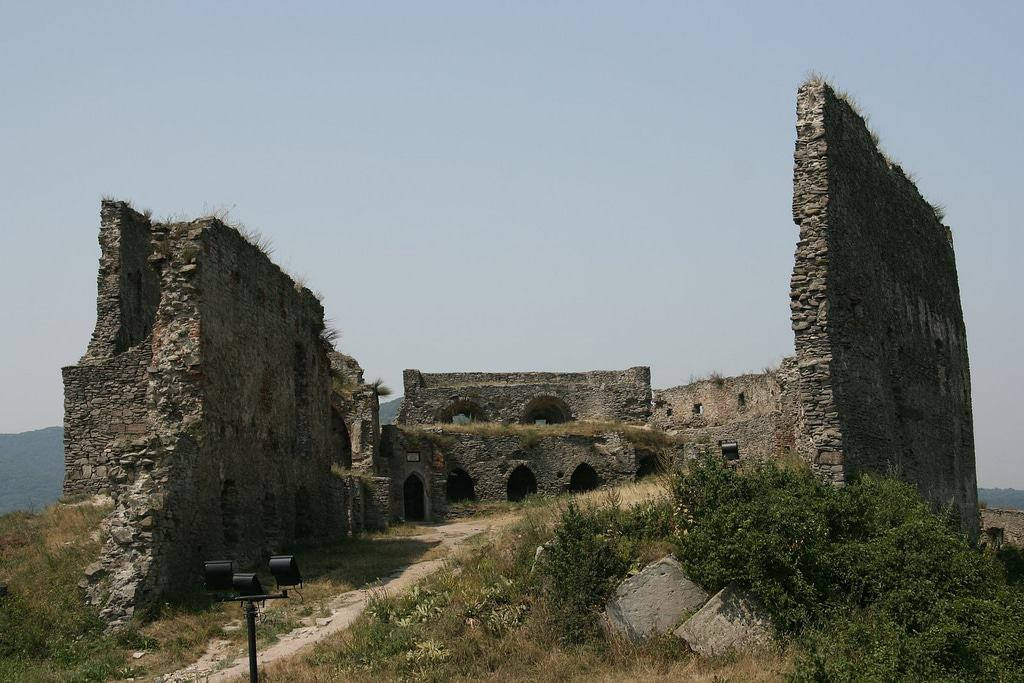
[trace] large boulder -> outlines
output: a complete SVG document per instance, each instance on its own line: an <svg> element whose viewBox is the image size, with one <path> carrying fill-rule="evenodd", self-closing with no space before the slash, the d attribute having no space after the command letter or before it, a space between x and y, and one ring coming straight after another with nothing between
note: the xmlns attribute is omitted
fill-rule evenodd
<svg viewBox="0 0 1024 683"><path fill-rule="evenodd" d="M673 633L683 639L693 651L705 656L721 655L731 651L746 651L769 645L772 640L771 624L761 607L750 597L731 584L714 596Z"/></svg>
<svg viewBox="0 0 1024 683"><path fill-rule="evenodd" d="M680 564L675 558L669 555L647 566L639 573L621 583L606 606L606 613L612 628L635 641L642 639L653 633L663 633L669 631L687 614L699 609L709 597L705 591L686 577Z"/></svg>

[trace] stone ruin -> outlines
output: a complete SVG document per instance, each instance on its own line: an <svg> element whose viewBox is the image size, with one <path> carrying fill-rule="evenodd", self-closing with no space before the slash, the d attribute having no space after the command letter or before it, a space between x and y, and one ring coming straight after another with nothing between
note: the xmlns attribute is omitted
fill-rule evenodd
<svg viewBox="0 0 1024 683"><path fill-rule="evenodd" d="M581 373L404 373L405 397L397 424L380 429L376 386L365 382L358 362L334 349L318 297L295 282L239 231L214 218L161 224L114 200L102 202L96 330L80 363L64 369L66 494L110 493L116 506L104 522L105 547L81 584L115 626L157 594L193 582L204 560L229 556L245 564L302 539L324 539L386 525L390 519L442 519L461 501L517 499L534 492L555 493L635 478L713 452L730 461L801 458L836 486L860 472L894 473L915 484L936 507L953 508L972 539L979 534L969 368L951 233L906 175L879 150L861 115L825 83L811 79L798 90L793 215L799 230L790 292L795 354L773 370L734 377L713 376L676 388L651 390L649 368Z"/></svg>

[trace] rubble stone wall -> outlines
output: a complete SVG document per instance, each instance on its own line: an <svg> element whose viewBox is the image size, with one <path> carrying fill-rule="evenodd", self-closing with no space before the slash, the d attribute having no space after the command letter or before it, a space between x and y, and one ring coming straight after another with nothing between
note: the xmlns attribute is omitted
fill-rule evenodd
<svg viewBox="0 0 1024 683"><path fill-rule="evenodd" d="M988 543L996 545L1006 544L1024 549L1024 510L987 508L981 510L981 528L982 536Z"/></svg>
<svg viewBox="0 0 1024 683"><path fill-rule="evenodd" d="M508 481L514 470L521 465L529 469L535 480L537 493L554 495L568 491L573 473L581 464L593 468L600 484L630 481L636 478L640 460L645 454L621 434L612 432L598 435L554 435L524 441L518 434L488 435L446 431L438 428L411 429L386 424L382 437L382 466L389 473L391 484L391 509L396 517L403 517L405 507L403 486L409 476L420 477L427 496L427 519L443 520L449 509L446 492L449 473L460 469L471 478L476 499L482 501L502 501L508 499Z"/></svg>
<svg viewBox="0 0 1024 683"><path fill-rule="evenodd" d="M807 456L818 470L838 484L860 472L898 472L936 506L955 506L967 531L976 537L978 520L970 382L966 341L951 234L903 171L880 152L862 117L824 82L810 81L799 89L793 216L800 230L791 285L791 305L804 418L809 440Z"/></svg>
<svg viewBox="0 0 1024 683"><path fill-rule="evenodd" d="M652 426L682 436L686 444L687 457L720 452L723 441L737 444L739 459L772 459L786 456L795 452L799 427L793 375L794 361L787 358L779 368L759 373L728 377L715 376L677 387L653 390Z"/></svg>
<svg viewBox="0 0 1024 683"><path fill-rule="evenodd" d="M172 224L152 223L123 203L103 202L97 328L86 354L77 366L65 368L67 492L109 491L116 505L102 525L107 538L100 560L88 569L84 588L112 626L126 622L138 605L163 592L180 589L196 581L204 560L227 557L248 566L297 538L322 538L364 527L368 506L379 521L380 484L355 487L349 497L338 497L331 469L340 459L331 400L330 344L323 339L323 308L309 290L298 286L238 231L213 218ZM151 306L150 286L140 264L154 273L158 304Z"/></svg>
<svg viewBox="0 0 1024 683"><path fill-rule="evenodd" d="M418 370L405 370L404 375L404 398L397 422L402 425L421 425L450 422L453 412L473 411L473 420L507 423L532 422L531 415L546 408L562 412L565 420L617 421L639 423L646 421L649 415L651 398L649 367L635 367L622 371L600 371L577 373L524 372L520 373L424 373Z"/></svg>

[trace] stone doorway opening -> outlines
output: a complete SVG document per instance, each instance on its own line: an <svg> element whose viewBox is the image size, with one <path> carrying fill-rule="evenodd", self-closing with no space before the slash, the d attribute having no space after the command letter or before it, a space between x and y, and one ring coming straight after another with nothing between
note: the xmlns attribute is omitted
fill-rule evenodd
<svg viewBox="0 0 1024 683"><path fill-rule="evenodd" d="M410 474L405 481L403 488L404 510L404 518L408 521L421 521L425 519L425 511L424 488L422 480L415 474Z"/></svg>
<svg viewBox="0 0 1024 683"><path fill-rule="evenodd" d="M476 499L473 480L466 471L460 468L455 468L449 473L446 484L446 497L448 502L457 503L475 501Z"/></svg>
<svg viewBox="0 0 1024 683"><path fill-rule="evenodd" d="M570 478L569 489L570 492L577 493L588 491L595 489L600 485L600 479L593 467L586 463L580 463L573 472Z"/></svg>
<svg viewBox="0 0 1024 683"><path fill-rule="evenodd" d="M509 478L507 484L507 500L514 502L523 501L528 495L537 493L537 486L536 479L532 471L525 465L519 465L514 469Z"/></svg>

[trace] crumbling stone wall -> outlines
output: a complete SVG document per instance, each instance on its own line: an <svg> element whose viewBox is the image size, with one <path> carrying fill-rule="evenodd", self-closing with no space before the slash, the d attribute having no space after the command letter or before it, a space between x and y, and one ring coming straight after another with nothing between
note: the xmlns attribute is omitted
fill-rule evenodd
<svg viewBox="0 0 1024 683"><path fill-rule="evenodd" d="M92 600L103 605L102 615L115 626L131 616L135 606L164 591L181 589L195 581L204 560L228 557L245 564L278 550L293 539L329 536L352 528L351 509L366 511L364 502L353 508L337 497L331 470L338 460L332 424L330 345L324 338L323 306L309 290L299 286L234 229L213 218L177 223L154 223L122 202L103 202L97 328L80 365L65 369L67 492L108 490L116 505L104 523L107 539L101 559L89 568L85 585ZM380 501L379 483L375 484L373 501Z"/></svg>
<svg viewBox="0 0 1024 683"><path fill-rule="evenodd" d="M363 369L354 358L338 352L330 353L333 387L331 402L335 418L334 434L338 442L339 464L358 472L367 472L372 469L379 450L379 398L376 387L365 383Z"/></svg>
<svg viewBox="0 0 1024 683"><path fill-rule="evenodd" d="M903 171L880 152L862 117L826 84L816 80L802 85L798 95L793 214L800 231L791 283L791 304L804 420L809 440L806 455L818 470L838 484L857 473L895 471L918 486L924 496L938 506L955 506L968 533L977 536L978 520L970 382L966 341L951 234Z"/></svg>
<svg viewBox="0 0 1024 683"><path fill-rule="evenodd" d="M786 456L794 451L797 435L796 402L791 395L795 388L791 380L793 361L788 358L780 368L758 373L731 377L713 376L681 386L653 391L653 410L649 422L653 426L682 436L687 444L687 457L722 451L723 444L734 444L737 450L722 454L732 459L770 459Z"/></svg>
<svg viewBox="0 0 1024 683"><path fill-rule="evenodd" d="M443 519L448 512L447 485L449 475L456 470L464 471L471 478L476 501L507 501L509 478L518 467L526 466L534 478L537 493L553 495L569 491L574 471L583 464L592 468L600 485L631 481L637 477L642 459L654 455L631 442L625 435L615 432L592 435L544 435L526 438L518 434L480 434L451 431L438 427L422 429L385 425L383 429L381 469L389 475L391 483L391 509L396 517L402 517L404 509L404 483L411 476L420 477L426 494L426 518L436 520Z"/></svg>
<svg viewBox="0 0 1024 683"><path fill-rule="evenodd" d="M404 398L396 424L417 425L451 422L453 415L471 413L474 420L507 423L533 422L533 416L560 414L560 421L583 420L599 421L603 420L642 423L649 417L651 400L650 371L649 367L635 367L622 371L599 371L580 373L523 372L519 373L424 373L417 370L404 370Z"/></svg>
<svg viewBox="0 0 1024 683"><path fill-rule="evenodd" d="M1005 544L1024 549L1024 510L987 508L981 510L981 531L983 540L991 546L998 547Z"/></svg>

